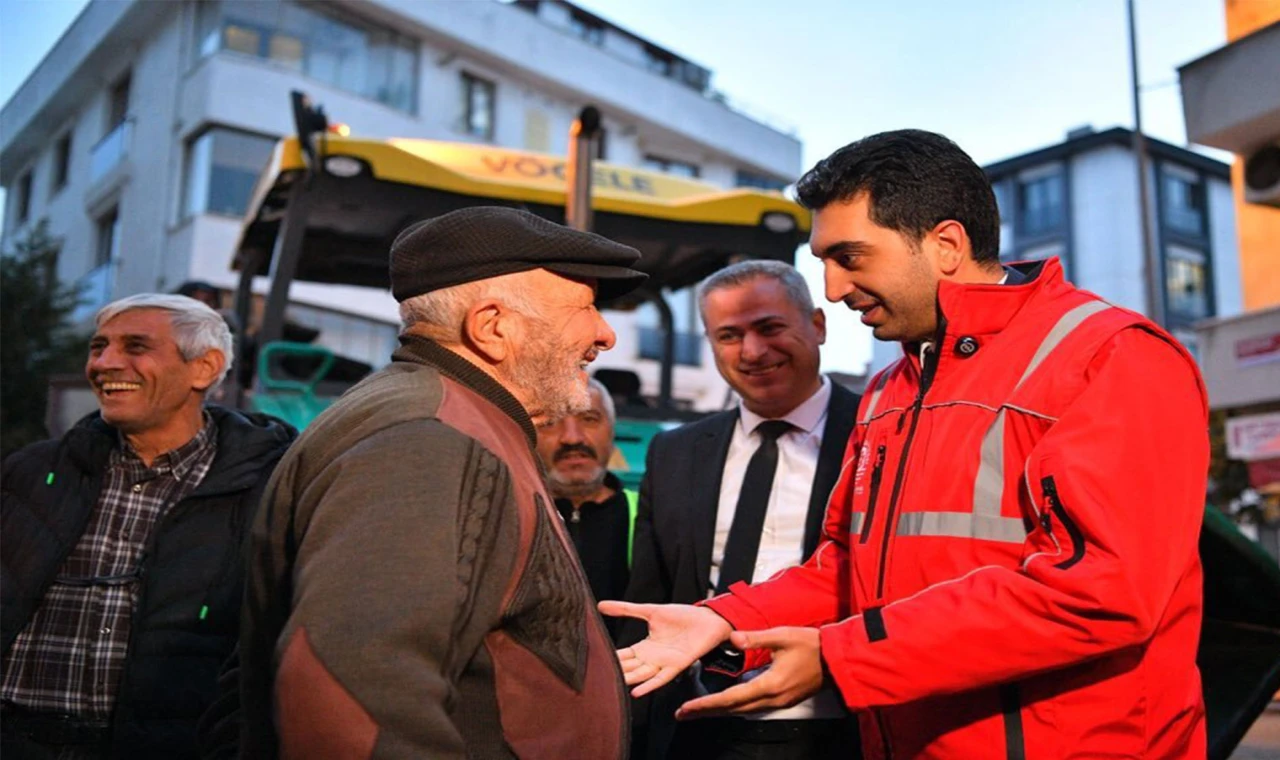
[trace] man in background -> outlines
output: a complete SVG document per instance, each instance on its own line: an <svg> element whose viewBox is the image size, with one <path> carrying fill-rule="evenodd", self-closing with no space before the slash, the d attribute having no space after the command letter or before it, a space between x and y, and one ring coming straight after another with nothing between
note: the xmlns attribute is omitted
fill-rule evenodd
<svg viewBox="0 0 1280 760"><path fill-rule="evenodd" d="M842 454L853 425L859 397L819 374L820 346L825 340L825 315L814 305L803 277L792 266L776 261L745 261L712 274L698 288L699 307L719 372L741 399L737 407L655 437L649 449L636 526L633 574L627 597L632 602L691 604L740 581L762 580L811 556L818 544L827 497L838 476ZM638 739L650 741L645 751L655 757L854 758L858 730L832 689L791 708L746 718L730 717L675 726L673 715L682 701L727 686L726 680L697 670L654 698L647 731L637 726ZM644 625L626 624L622 640L643 639Z"/></svg>
<svg viewBox="0 0 1280 760"><path fill-rule="evenodd" d="M589 409L554 420L538 428L538 452L547 471L548 488L567 527L596 600L623 599L629 580L633 507L638 494L624 489L618 478L606 469L613 453L616 415L613 399L603 384L593 378L587 383L592 405ZM615 633L613 621L607 620L611 633Z"/></svg>

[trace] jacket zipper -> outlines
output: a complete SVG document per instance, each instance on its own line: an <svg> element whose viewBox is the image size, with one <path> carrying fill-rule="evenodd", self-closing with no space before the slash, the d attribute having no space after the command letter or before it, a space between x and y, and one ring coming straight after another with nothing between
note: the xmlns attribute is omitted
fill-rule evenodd
<svg viewBox="0 0 1280 760"><path fill-rule="evenodd" d="M1010 683L1002 686L998 690L1005 732L1006 750L1006 760L1026 760L1025 738L1021 712L1021 699L1019 687L1016 683Z"/></svg>
<svg viewBox="0 0 1280 760"><path fill-rule="evenodd" d="M869 501L858 543L865 544L869 539L877 501L878 494L882 478L884 461L887 448L885 444L880 444L877 449L875 462L871 476L870 493Z"/></svg>
<svg viewBox="0 0 1280 760"><path fill-rule="evenodd" d="M905 469L926 393L933 380L938 360L938 354L936 349L924 351L920 388L911 410L911 420L898 465L888 507L879 555L875 598L879 599L883 597L889 544L893 529L893 523L905 475Z"/></svg>
<svg viewBox="0 0 1280 760"><path fill-rule="evenodd" d="M1065 570L1082 560L1085 552L1085 543L1083 535L1079 528L1067 512L1058 493L1053 476L1044 476L1041 481L1042 488L1050 510L1041 513L1041 522L1046 531L1051 533L1052 521L1049 514L1056 515L1066 531L1072 543L1072 556L1054 565L1057 569Z"/></svg>
<svg viewBox="0 0 1280 760"><path fill-rule="evenodd" d="M879 710L873 710L878 730L880 734L882 743L882 750L885 760L892 760L893 754L886 722L883 715L883 711Z"/></svg>

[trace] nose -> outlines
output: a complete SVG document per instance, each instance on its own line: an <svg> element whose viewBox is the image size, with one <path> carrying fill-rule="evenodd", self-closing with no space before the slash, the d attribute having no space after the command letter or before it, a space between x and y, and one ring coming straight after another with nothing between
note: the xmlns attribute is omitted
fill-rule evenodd
<svg viewBox="0 0 1280 760"><path fill-rule="evenodd" d="M742 357L745 361L750 362L754 361L765 355L768 350L768 341L754 331L747 331L743 338L741 351Z"/></svg>
<svg viewBox="0 0 1280 760"><path fill-rule="evenodd" d="M561 421L560 440L561 444L567 444L580 443L584 441L582 428L575 415L568 415Z"/></svg>
<svg viewBox="0 0 1280 760"><path fill-rule="evenodd" d="M109 343L95 354L91 351L87 362L86 369L91 372L103 372L122 368L124 364L123 358L125 354L113 345Z"/></svg>
<svg viewBox="0 0 1280 760"><path fill-rule="evenodd" d="M843 301L846 297L857 290L847 272L832 260L827 258L824 262L824 275L825 297L830 303L837 303Z"/></svg>
<svg viewBox="0 0 1280 760"><path fill-rule="evenodd" d="M616 334L612 328L603 317L597 311L596 316L597 321L596 332L596 337L594 343L598 350L603 351L611 350L616 343Z"/></svg>

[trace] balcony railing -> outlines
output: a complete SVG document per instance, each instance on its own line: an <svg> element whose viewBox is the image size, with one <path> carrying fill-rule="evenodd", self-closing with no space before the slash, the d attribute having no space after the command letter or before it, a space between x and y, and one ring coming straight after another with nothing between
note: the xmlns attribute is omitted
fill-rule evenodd
<svg viewBox="0 0 1280 760"><path fill-rule="evenodd" d="M91 150L90 178L91 182L98 182L120 164L128 155L132 140L132 120L124 120L98 142Z"/></svg>
<svg viewBox="0 0 1280 760"><path fill-rule="evenodd" d="M92 318L98 311L110 301L113 282L113 264L109 262L97 267L80 278L76 283L79 293L80 300L72 316L72 321L78 323Z"/></svg>
<svg viewBox="0 0 1280 760"><path fill-rule="evenodd" d="M676 332L674 344L674 361L676 365L693 366L701 366L701 348L704 338L700 333ZM639 340L640 358L662 361L663 331L654 327L642 326L639 328Z"/></svg>

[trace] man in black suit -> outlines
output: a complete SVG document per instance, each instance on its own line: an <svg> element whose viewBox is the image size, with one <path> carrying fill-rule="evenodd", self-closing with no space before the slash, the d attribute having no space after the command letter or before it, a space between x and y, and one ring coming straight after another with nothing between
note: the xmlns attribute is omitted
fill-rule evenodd
<svg viewBox="0 0 1280 760"><path fill-rule="evenodd" d="M650 443L635 529L633 566L627 601L645 603L694 603L739 580L758 581L808 558L817 547L829 492L837 479L846 442L853 428L860 398L819 374L819 346L825 341L825 316L813 303L806 284L794 267L775 261L745 261L715 273L699 286L699 306L719 372L740 397L740 406L657 436ZM677 681L636 706L637 723L633 757L688 757L849 758L857 755L857 722L846 714L833 688L788 710L742 718L715 718L675 725L674 710L688 698L725 687L724 678L696 667ZM630 619L619 636L624 645L645 637L644 623Z"/></svg>

